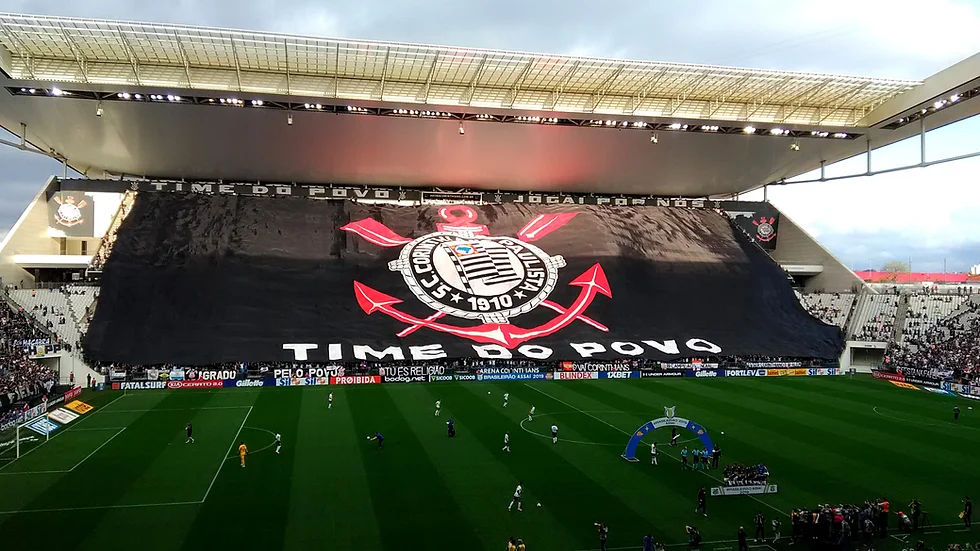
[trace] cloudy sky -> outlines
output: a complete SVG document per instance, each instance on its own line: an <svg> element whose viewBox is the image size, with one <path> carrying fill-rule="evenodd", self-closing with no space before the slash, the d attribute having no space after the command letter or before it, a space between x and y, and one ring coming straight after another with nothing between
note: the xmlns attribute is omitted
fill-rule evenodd
<svg viewBox="0 0 980 551"><path fill-rule="evenodd" d="M703 63L900 78L921 79L980 51L980 0L684 0L668 1L498 0L494 2L470 0L337 0L330 2L269 0L244 4L225 0L173 0L166 2L123 2L104 0L4 0L2 10L13 12L153 21L304 34L682 62ZM964 271L980 260L980 160L974 159L874 177L782 187L771 191L768 198L831 249L838 258L855 269L877 268L891 259L912 259L914 270L942 270L944 258L950 271ZM38 156L0 147L0 235L11 226L47 176L61 171L60 166ZM980 150L980 122L970 121L937 132L926 142L933 158ZM917 162L918 142L893 147L874 159L876 168ZM834 168L836 174L861 171L863 158Z"/></svg>

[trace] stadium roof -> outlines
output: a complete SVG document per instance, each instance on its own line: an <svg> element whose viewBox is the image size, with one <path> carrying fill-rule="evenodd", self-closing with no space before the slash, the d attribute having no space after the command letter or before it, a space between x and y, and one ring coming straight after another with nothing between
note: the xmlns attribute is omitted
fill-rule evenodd
<svg viewBox="0 0 980 551"><path fill-rule="evenodd" d="M852 126L889 98L921 83L916 81L659 62L636 61L386 42L308 37L188 26L9 14L0 14L0 44L10 53L3 69L14 79L75 83L149 86L408 103L530 109L579 113L595 113L821 125Z"/></svg>
<svg viewBox="0 0 980 551"><path fill-rule="evenodd" d="M980 104L980 53L920 82L860 77L395 43L307 37L184 26L0 13L0 126L20 137L19 144L0 139L4 143L58 158L85 176L371 185L487 190L591 192L721 198L752 190L977 114Z"/></svg>

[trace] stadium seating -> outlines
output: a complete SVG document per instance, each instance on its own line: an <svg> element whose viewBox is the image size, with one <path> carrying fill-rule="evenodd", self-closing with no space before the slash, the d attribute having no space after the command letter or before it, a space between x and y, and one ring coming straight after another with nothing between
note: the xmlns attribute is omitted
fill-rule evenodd
<svg viewBox="0 0 980 551"><path fill-rule="evenodd" d="M905 316L901 340L906 340L912 338L921 338L941 321L951 317L960 310L968 297L959 295L931 295L917 294L908 296L908 310Z"/></svg>
<svg viewBox="0 0 980 551"><path fill-rule="evenodd" d="M851 336L854 340L878 342L892 342L894 335L895 323L899 305L899 296L895 295L871 294L865 294L859 300L852 325Z"/></svg>
<svg viewBox="0 0 980 551"><path fill-rule="evenodd" d="M131 211L135 202L136 192L124 194L119 208L99 246L92 258L89 268L96 271L101 271L111 252L117 238L119 228Z"/></svg>
<svg viewBox="0 0 980 551"><path fill-rule="evenodd" d="M890 344L885 359L885 367L911 374L938 379L946 379L976 381L980 376L980 299L974 296L967 300L948 317L933 321L929 327L920 333L915 332L906 335L902 342Z"/></svg>
<svg viewBox="0 0 980 551"><path fill-rule="evenodd" d="M801 302L810 314L826 323L844 328L849 318L856 296L852 293L809 293L801 296Z"/></svg>
<svg viewBox="0 0 980 551"><path fill-rule="evenodd" d="M28 356L34 348L28 344L47 340L48 336L33 325L25 314L13 310L4 303L0 303L0 415L16 401L29 398L49 390L54 383L54 373Z"/></svg>
<svg viewBox="0 0 980 551"><path fill-rule="evenodd" d="M42 325L54 333L62 343L67 343L69 350L75 348L82 338L77 317L73 314L72 295L66 293L64 289L44 289L28 290L22 289L11 291L11 298L24 309L24 312L38 320ZM87 294L79 297L79 303L83 304ZM94 299L94 290L91 295Z"/></svg>

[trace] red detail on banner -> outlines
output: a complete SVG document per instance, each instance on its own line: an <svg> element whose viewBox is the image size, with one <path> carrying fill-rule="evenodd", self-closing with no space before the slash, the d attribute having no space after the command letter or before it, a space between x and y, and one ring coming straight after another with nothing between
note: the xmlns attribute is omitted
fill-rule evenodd
<svg viewBox="0 0 980 551"><path fill-rule="evenodd" d="M372 375L368 376L340 376L330 377L330 385L345 385L368 384L377 384L381 383L381 377L377 375Z"/></svg>
<svg viewBox="0 0 980 551"><path fill-rule="evenodd" d="M518 238L527 241L535 241L561 228L569 221L576 216L577 213L557 213L553 214L542 214L537 216L522 229L517 234Z"/></svg>
<svg viewBox="0 0 980 551"><path fill-rule="evenodd" d="M894 373L890 373L877 370L873 370L873 377L877 379L883 379L891 381L900 382L905 382L905 379L903 375Z"/></svg>
<svg viewBox="0 0 980 551"><path fill-rule="evenodd" d="M475 210L471 207L463 205L455 205L440 208L438 212L441 217L447 222L445 223L436 223L437 230L440 232L455 233L469 233L473 235L489 235L488 226L480 224L474 224L478 216Z"/></svg>
<svg viewBox="0 0 980 551"><path fill-rule="evenodd" d="M168 389L195 388L223 388L224 384L223 380L195 380L191 381L170 381L166 384Z"/></svg>
<svg viewBox="0 0 980 551"><path fill-rule="evenodd" d="M341 227L340 229L357 234L373 244L384 247L394 247L407 244L412 241L395 233L382 223L370 218L366 218L359 221L352 222Z"/></svg>
<svg viewBox="0 0 980 551"><path fill-rule="evenodd" d="M562 329L581 317L598 294L611 298L612 294L606 275L599 264L595 264L568 284L580 287L580 293L572 305L550 321L535 328L525 329L509 324L483 324L471 327L459 327L421 318L401 311L395 307L401 300L371 288L359 282L354 282L355 295L359 305L367 315L379 311L406 324L419 326L486 344L497 344L511 349L527 341L550 335Z"/></svg>

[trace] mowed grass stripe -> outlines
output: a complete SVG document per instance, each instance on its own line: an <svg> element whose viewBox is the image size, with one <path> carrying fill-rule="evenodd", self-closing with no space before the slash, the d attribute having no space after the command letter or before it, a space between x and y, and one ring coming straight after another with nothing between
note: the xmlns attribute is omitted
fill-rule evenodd
<svg viewBox="0 0 980 551"><path fill-rule="evenodd" d="M522 481L525 488L525 516L535 502L542 502L547 514L564 529L564 538L559 541L560 532L536 521L530 522L538 513L535 508L523 526L516 527L531 547L548 549L587 549L598 545L593 523L600 521L609 523L623 538L626 533L622 527L633 527L638 530L651 528L652 523L612 491L604 472L612 465L594 464L580 468L568 454L576 454L576 448L569 445L553 445L550 440L524 434L519 425L531 403L536 404L539 414L551 408L548 398L537 396L521 383L510 383L496 386L489 398L485 393L487 384L472 384L463 386L472 395L460 405L470 423L477 422L471 429L488 450L499 449L505 427L515 436L513 452L502 460L516 479ZM511 391L511 405L505 410L501 407L500 400L504 390ZM549 433L550 422L542 417L532 422L545 433ZM509 493L503 496L503 502L509 501ZM506 506L501 506L501 512L506 514Z"/></svg>
<svg viewBox="0 0 980 551"><path fill-rule="evenodd" d="M442 465L455 472L451 482L462 485L471 496L466 503L470 517L478 517L479 532L491 549L504 545L508 537L523 538L529 547L544 549L572 549L579 546L579 541L565 524L555 507L541 491L541 481L533 478L523 479L519 464L541 461L552 463L550 456L542 457L531 441L517 428L516 423L526 415L524 404L512 398L507 410L502 407L503 387L497 385L466 383L454 383L450 385L430 385L425 388L427 400L442 400L444 409L458 421L458 436L451 442L444 436L448 448L455 448ZM507 509L519 481L525 486L521 511ZM505 431L511 434L511 453L502 450ZM535 504L543 501L545 505L538 509ZM466 448L459 446L464 441Z"/></svg>
<svg viewBox="0 0 980 551"><path fill-rule="evenodd" d="M134 483L150 468L154 461L167 447L174 433L174 422L169 415L158 414L141 416L130 424L125 432L101 450L97 469L80 468L62 476L27 506L28 510L65 507L65 498L83 495L82 502L71 500L75 506L110 505L119 504ZM50 545L73 547L90 536L110 509L88 509L79 511L10 515L3 527L5 535L13 541L30 541L40 533L44 533ZM187 407L206 403L208 395L184 396L169 394L161 400L158 407ZM50 530L53 519L57 519L58 530Z"/></svg>
<svg viewBox="0 0 980 551"><path fill-rule="evenodd" d="M446 484L416 439L408 421L402 416L387 389L381 386L365 386L346 393L349 400L356 432L365 437L358 445L368 476L368 491L375 514L381 521L379 525L382 543L386 549L398 549L428 541L437 533L445 548L481 550L486 547L462 516ZM365 439L377 432L385 436L384 449L378 449L377 443ZM364 499L357 495L348 499Z"/></svg>
<svg viewBox="0 0 980 551"><path fill-rule="evenodd" d="M918 463L911 469L887 447L884 454L872 447L865 447L860 439L862 427L856 424L835 424L826 430L815 427L811 419L818 418L820 411L831 406L808 412L805 407L791 409L788 414L758 404L757 392L742 392L716 381L708 384L675 384L672 392L675 396L681 391L690 393L691 397L716 403L731 419L721 426L736 427L731 433L740 437L729 441L728 446L737 450L735 458L747 463L766 462L773 474L773 481L782 485L780 494L766 497L787 507L811 506L815 503L860 502L885 495L897 502L904 502L914 495L949 504L956 503L946 491L937 488L931 474L942 471L940 464ZM753 448L757 451L755 457L740 455ZM924 473L922 477L909 476L919 472ZM734 459L729 453L727 459Z"/></svg>
<svg viewBox="0 0 980 551"><path fill-rule="evenodd" d="M891 407L879 407L877 414L872 406L868 406L868 398L859 401L841 397L832 393L807 392L793 380L777 386L758 379L743 382L746 390L759 391L756 395L764 401L787 408L799 408L803 406L809 411L814 411L831 422L856 424L863 428L863 435L870 441L880 442L888 447L914 450L921 446L933 453L938 448L947 459L956 462L972 461L974 457L963 449L961 441L966 440L980 443L980 431L964 424L959 426L936 415L930 415L928 408L914 413L916 418L904 420L893 413ZM911 425L916 425L913 430L909 430Z"/></svg>
<svg viewBox="0 0 980 551"><path fill-rule="evenodd" d="M459 504L461 514L487 548L494 549L505 543L515 522L522 516L535 513L525 508L525 513L508 512L504 509L517 482L501 461L508 459L502 449L503 428L499 428L500 442L496 449L488 449L474 434L480 430L474 423L473 416L463 410L466 401L474 400L457 382L438 385L392 385L388 389L401 413L409 423L423 449L452 494L455 503ZM447 422L453 418L457 431L457 437L449 438ZM434 402L439 399L443 405L440 417L434 415Z"/></svg>
<svg viewBox="0 0 980 551"><path fill-rule="evenodd" d="M654 534L661 541L672 543L684 542L683 525L696 525L708 539L724 539L730 536L725 530L733 524L744 521L742 517L725 508L716 507L718 501L709 497L707 518L695 513L699 487L709 488L715 481L699 472L682 471L680 463L667 456L678 456L680 448L669 448L670 430L665 428L655 432L656 438L644 440L637 450L638 463L629 463L620 457L634 429L653 418L662 416L662 408L649 403L630 400L604 391L609 385L626 386L619 382L596 382L572 381L543 386L539 389L602 420L591 419L607 429L604 433L596 433L595 438L612 436L622 442L622 448L603 448L609 466L606 476L613 472L628 473L634 478L633 483L644 490L646 502L663 500L675 505L666 510L659 509L657 515L657 529ZM662 455L658 466L650 465L648 444L652 441L657 441ZM576 416L562 415L570 418L565 422L577 424L585 414ZM694 437L690 432L683 430L679 433L682 441ZM643 526L628 527L637 533L643 530ZM659 413L643 414L645 410L654 411L659 408ZM686 443L700 447L700 441ZM714 476L719 476L718 471L709 472ZM609 413L618 409L624 413ZM559 407L566 405L556 401ZM773 511L765 510L767 516ZM617 428L608 427L605 422Z"/></svg>
<svg viewBox="0 0 980 551"><path fill-rule="evenodd" d="M287 457L275 454L274 433L281 433L287 443L294 441L300 416L300 401L296 392L285 392L286 389L269 388L248 397L255 400L251 411L234 443L230 455L222 464L206 501L202 504L185 540L184 549L213 548L279 548L284 540L289 506L292 472L292 464ZM261 504L261 521L250 524L247 529L233 530L216 530L215 527L227 523L229 518L248 519L257 516L256 504ZM241 468L236 449L242 441L251 452L246 458L246 468ZM226 449L236 433L214 435Z"/></svg>
<svg viewBox="0 0 980 551"><path fill-rule="evenodd" d="M664 415L661 404L668 403L677 407L677 416L690 419L704 426L715 443L719 444L722 451L721 469L692 473L694 487L720 485L724 464L735 462L750 464L765 462L773 470L783 471L773 464L793 457L781 458L772 450L758 447L735 438L722 436L718 427L722 427L734 434L754 434L757 439L766 437L766 433L750 422L722 413L709 414L694 405L698 402L689 402L677 391L685 385L682 381L639 385L635 383L585 384L580 391L606 404L619 404L626 409L649 404L656 404L660 412L651 414L650 419L637 420L641 423ZM727 522L718 523L713 521L701 528L713 539L731 539L731 524L749 524L754 513L761 510L767 517L782 514L747 496L709 497L708 506L712 516L720 514L728 517ZM656 431L643 439L643 447L648 446L651 439L658 442L664 454L677 458L682 447L701 448L700 442L696 441L674 448L664 445L669 439L670 432L667 428ZM787 514L796 503L782 501L778 494L762 496L755 498ZM796 495L806 495L807 488L789 489ZM692 434L682 429L679 433L682 437ZM696 381L694 386L701 386L701 381ZM774 482L782 482L775 475ZM676 458L668 461L676 464ZM781 493L786 494L785 489L781 487Z"/></svg>
<svg viewBox="0 0 980 551"><path fill-rule="evenodd" d="M293 463L287 531L283 547L289 549L382 549L379 524L385 520L376 516L368 486L368 475L358 447L366 445L365 437L355 431L351 408L352 397L356 402L359 389L355 387L336 386L332 387L302 387L301 408L297 435L284 446L283 452ZM328 410L328 394L332 391L335 397L333 407ZM296 399L293 388L286 388L287 398Z"/></svg>

